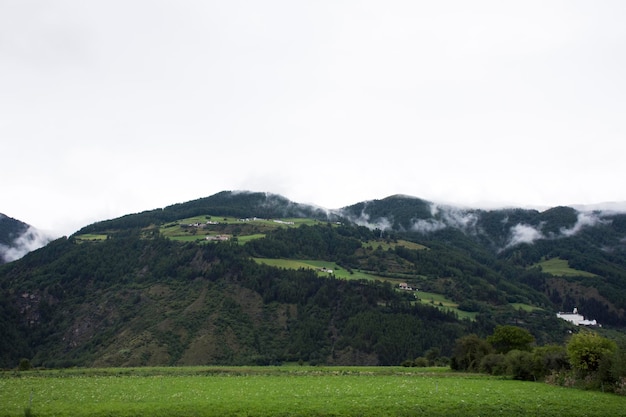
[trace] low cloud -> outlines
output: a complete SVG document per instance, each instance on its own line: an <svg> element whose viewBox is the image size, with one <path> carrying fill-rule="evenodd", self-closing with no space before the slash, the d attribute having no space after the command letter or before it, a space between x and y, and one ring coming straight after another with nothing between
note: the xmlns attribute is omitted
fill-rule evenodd
<svg viewBox="0 0 626 417"><path fill-rule="evenodd" d="M430 207L430 211L432 218L426 219L420 219L414 220L410 230L422 233L429 233L441 230L447 227L459 229L465 232L476 233L475 227L478 221L478 216L476 213L452 207L442 206L433 203Z"/></svg>
<svg viewBox="0 0 626 417"><path fill-rule="evenodd" d="M0 243L0 258L5 262L11 262L20 259L28 253L44 246L52 240L50 236L43 232L30 226L23 234L16 238L10 246L2 245Z"/></svg>
<svg viewBox="0 0 626 417"><path fill-rule="evenodd" d="M412 224L411 230L416 232L423 233L431 233L445 228L448 226L444 222L434 219L419 219Z"/></svg>
<svg viewBox="0 0 626 417"><path fill-rule="evenodd" d="M566 228L561 228L558 233L549 233L546 237L541 230L543 223L537 227L525 224L518 224L510 228L511 236L504 248L505 249L524 243L531 244L540 239L557 239L570 237L579 233L582 229L595 226L599 224L608 224L611 220L605 220L595 213L589 212L579 212L576 223L572 227Z"/></svg>
<svg viewBox="0 0 626 417"><path fill-rule="evenodd" d="M545 237L542 232L538 229L530 225L524 224L518 224L510 228L511 233L511 237L505 247L505 249L524 243L532 244L537 240L546 238Z"/></svg>
<svg viewBox="0 0 626 417"><path fill-rule="evenodd" d="M610 222L610 220L602 220L600 217L593 213L584 212L580 212L578 215L577 222L570 228L560 228L560 234L565 237L569 237L574 235L581 231L584 227L591 227L600 224L606 224Z"/></svg>
<svg viewBox="0 0 626 417"><path fill-rule="evenodd" d="M385 217L379 217L373 220L370 217L363 209L358 217L350 215L344 212L339 213L343 216L348 218L352 222L360 226L364 226L371 230L378 229L382 231L391 230L393 226L393 221Z"/></svg>

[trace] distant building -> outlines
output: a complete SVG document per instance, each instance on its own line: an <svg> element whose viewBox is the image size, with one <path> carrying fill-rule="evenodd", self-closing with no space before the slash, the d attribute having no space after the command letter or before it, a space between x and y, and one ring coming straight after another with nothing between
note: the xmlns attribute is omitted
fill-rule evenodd
<svg viewBox="0 0 626 417"><path fill-rule="evenodd" d="M211 241L226 241L230 239L230 236L226 235L209 235L205 237L206 240Z"/></svg>
<svg viewBox="0 0 626 417"><path fill-rule="evenodd" d="M580 326L578 325L587 326L598 326L597 320L587 320L583 316L579 314L577 308L574 308L573 312L561 312L557 313L557 317L564 320L568 321L575 325Z"/></svg>

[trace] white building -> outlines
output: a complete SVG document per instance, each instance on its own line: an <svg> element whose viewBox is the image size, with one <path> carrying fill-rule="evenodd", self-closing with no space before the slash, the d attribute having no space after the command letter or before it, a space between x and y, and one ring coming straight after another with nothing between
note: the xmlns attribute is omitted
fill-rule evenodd
<svg viewBox="0 0 626 417"><path fill-rule="evenodd" d="M569 313L570 312L561 312L557 313L557 317L564 320L568 321L577 326L581 325L586 326L596 326L598 325L596 320L587 320L583 316L579 314L577 308L574 308L573 312Z"/></svg>

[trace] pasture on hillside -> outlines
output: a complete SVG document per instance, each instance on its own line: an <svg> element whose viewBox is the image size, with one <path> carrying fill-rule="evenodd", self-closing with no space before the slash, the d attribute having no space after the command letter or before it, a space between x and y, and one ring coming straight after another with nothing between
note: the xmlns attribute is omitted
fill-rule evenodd
<svg viewBox="0 0 626 417"><path fill-rule="evenodd" d="M339 266L334 262L319 260L295 259L253 258L256 262L276 267L290 269L300 269L300 268L317 270L320 276L330 276L331 274L340 279L367 280L383 280L379 276L356 270L351 272Z"/></svg>
<svg viewBox="0 0 626 417"><path fill-rule="evenodd" d="M626 405L626 398L615 395L553 386L542 383L507 380L480 375L451 373L445 368L357 367L326 367L285 366L281 367L254 367L142 368L86 369L55 371L5 372L0 375L0 417L33 416L326 416L495 416L612 416L623 415Z"/></svg>
<svg viewBox="0 0 626 417"><path fill-rule="evenodd" d="M556 276L566 277L570 276L585 277L593 278L597 275L588 272L571 268L568 261L564 259L556 258L552 258L550 259L544 260L536 264L535 266L539 266L543 272Z"/></svg>

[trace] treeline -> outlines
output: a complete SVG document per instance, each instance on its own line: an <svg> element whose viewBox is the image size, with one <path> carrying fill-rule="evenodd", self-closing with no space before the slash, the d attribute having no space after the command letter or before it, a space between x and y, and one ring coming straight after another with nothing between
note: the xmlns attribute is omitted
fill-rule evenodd
<svg viewBox="0 0 626 417"><path fill-rule="evenodd" d="M127 215L114 219L98 222L81 229L77 234L92 233L114 230L144 228L149 226L162 224L180 219L202 215L213 214L222 216L271 218L290 217L300 218L305 217L323 220L338 219L338 216L330 216L326 211L302 204L294 203L281 196L255 192L236 192L224 191L211 196L168 206L162 209L156 209Z"/></svg>
<svg viewBox="0 0 626 417"><path fill-rule="evenodd" d="M507 376L518 380L539 381L562 386L601 390L626 395L626 346L617 343L590 330L583 329L572 335L564 345L555 344L535 346L533 336L525 329L510 325L496 326L493 333L485 338L470 334L456 340L449 366L454 370L486 373L494 375ZM412 362L404 362L405 366L413 366L424 361L417 360Z"/></svg>

